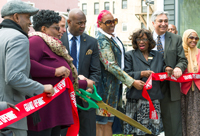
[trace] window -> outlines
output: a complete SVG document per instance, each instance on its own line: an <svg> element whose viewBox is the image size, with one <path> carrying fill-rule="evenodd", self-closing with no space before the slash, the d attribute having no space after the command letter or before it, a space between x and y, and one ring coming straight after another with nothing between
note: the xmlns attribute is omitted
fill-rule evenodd
<svg viewBox="0 0 200 136"><path fill-rule="evenodd" d="M96 24L95 23L94 30L95 36L96 36L98 32L98 28Z"/></svg>
<svg viewBox="0 0 200 136"><path fill-rule="evenodd" d="M122 26L122 30L123 32L127 31L127 23L123 23Z"/></svg>
<svg viewBox="0 0 200 136"><path fill-rule="evenodd" d="M122 0L122 9L127 9L127 0Z"/></svg>
<svg viewBox="0 0 200 136"><path fill-rule="evenodd" d="M88 4L84 3L82 5L82 10L85 15L87 15L87 5Z"/></svg>
<svg viewBox="0 0 200 136"><path fill-rule="evenodd" d="M145 25L143 24L145 23L141 23L141 28L142 28L146 29Z"/></svg>
<svg viewBox="0 0 200 136"><path fill-rule="evenodd" d="M104 4L104 8L105 10L109 10L109 2L105 2Z"/></svg>
<svg viewBox="0 0 200 136"><path fill-rule="evenodd" d="M113 1L113 14L115 14L115 1Z"/></svg>
<svg viewBox="0 0 200 136"><path fill-rule="evenodd" d="M94 14L97 15L99 14L99 3L94 3Z"/></svg>
<svg viewBox="0 0 200 136"><path fill-rule="evenodd" d="M143 3L141 3L142 7L141 6L142 9L142 13L146 13L147 11L147 6L144 0L140 1Z"/></svg>

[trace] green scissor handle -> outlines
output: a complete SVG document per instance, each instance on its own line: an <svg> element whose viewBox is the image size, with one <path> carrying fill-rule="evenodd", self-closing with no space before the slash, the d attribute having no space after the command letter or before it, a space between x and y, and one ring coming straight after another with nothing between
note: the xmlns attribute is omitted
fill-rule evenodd
<svg viewBox="0 0 200 136"><path fill-rule="evenodd" d="M100 107L94 102L94 101L90 99L91 98L95 100L98 101L102 101L102 99L98 94L95 86L93 84L94 90L94 92L92 93L90 93L84 90L85 89L80 89L78 90L82 93L80 93L77 91L76 90L76 95L77 95L83 98L88 102L89 106L87 108L81 107L81 106L77 104L77 107L83 110L89 110L91 108L96 108L96 109ZM89 99L87 96L91 97Z"/></svg>

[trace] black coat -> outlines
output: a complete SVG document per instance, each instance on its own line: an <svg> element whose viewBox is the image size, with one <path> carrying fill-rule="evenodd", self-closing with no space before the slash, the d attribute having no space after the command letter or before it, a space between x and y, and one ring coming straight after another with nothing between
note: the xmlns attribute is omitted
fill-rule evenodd
<svg viewBox="0 0 200 136"><path fill-rule="evenodd" d="M147 81L147 78L145 77L141 78L141 71L150 70L155 72L153 73L158 73L163 72L164 66L164 64L163 55L157 51L151 50L149 54L148 60L147 62L143 55L139 49L135 49L137 50L133 50L126 52L125 57L125 71L132 77L137 80L141 80L145 82ZM152 100L158 99L162 99L163 97L161 90L160 83L160 81L152 81L152 89L148 90L149 95ZM129 89L128 88L126 95L127 99L131 98L136 99L145 99L142 95L142 90L138 90L134 87L133 87Z"/></svg>

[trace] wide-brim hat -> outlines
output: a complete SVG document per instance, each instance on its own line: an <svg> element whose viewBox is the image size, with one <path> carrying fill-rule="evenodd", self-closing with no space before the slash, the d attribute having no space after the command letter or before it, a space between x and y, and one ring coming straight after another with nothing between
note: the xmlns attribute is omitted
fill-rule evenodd
<svg viewBox="0 0 200 136"><path fill-rule="evenodd" d="M28 4L24 2L17 0L18 1L14 0L12 1L10 1L5 4L2 8L1 10L1 14L2 18L5 16L12 15L16 13L27 13L31 15L37 14L36 13L40 10L36 8L31 6L31 5Z"/></svg>

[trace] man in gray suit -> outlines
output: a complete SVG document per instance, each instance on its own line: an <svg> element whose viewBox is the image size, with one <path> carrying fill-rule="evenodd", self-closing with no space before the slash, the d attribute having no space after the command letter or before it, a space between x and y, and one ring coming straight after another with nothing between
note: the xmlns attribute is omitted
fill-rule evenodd
<svg viewBox="0 0 200 136"><path fill-rule="evenodd" d="M97 40L84 33L86 21L86 18L83 12L79 9L72 9L69 14L69 19L67 20L68 24L67 32L63 34L61 40L66 47L70 54L73 58L74 59L73 63L77 68L79 76L80 75L82 75L89 79L95 81L95 86L97 86L100 75L100 65L98 48L97 44ZM92 110L85 111L78 109L79 116L80 122L80 127L79 136L95 136L96 134L96 116L95 109L90 109ZM82 101L83 100L77 97L77 103L82 106L86 107L88 106L86 102ZM92 92L91 88L87 89L88 92Z"/></svg>
<svg viewBox="0 0 200 136"><path fill-rule="evenodd" d="M43 85L28 78L30 71L30 65L29 44L28 35L29 28L28 28L31 24L29 17L39 11L35 8L21 1L10 1L3 6L1 10L1 15L4 19L0 25L0 41L1 39L0 46L0 101L5 101L14 104L20 103L20 102L25 100L25 95L31 97L35 95L40 94L44 92L50 97L54 94L54 90L52 85ZM27 136L27 124L26 117L6 127L14 132L16 136Z"/></svg>
<svg viewBox="0 0 200 136"><path fill-rule="evenodd" d="M153 37L157 44L155 48L157 50L163 54L166 66L165 71L168 72L168 75L174 74L175 78L179 78L187 67L187 60L185 57L184 51L182 45L182 38L179 36L169 32L167 32L168 26L168 13L163 11L157 11L153 13L152 18L152 22L155 29L153 33ZM180 101L181 97L180 87L179 83L175 82L167 81L165 81L161 83L161 88L164 95L164 99L161 100L161 116L163 120L165 135L166 136L182 136L181 117L181 105Z"/></svg>

